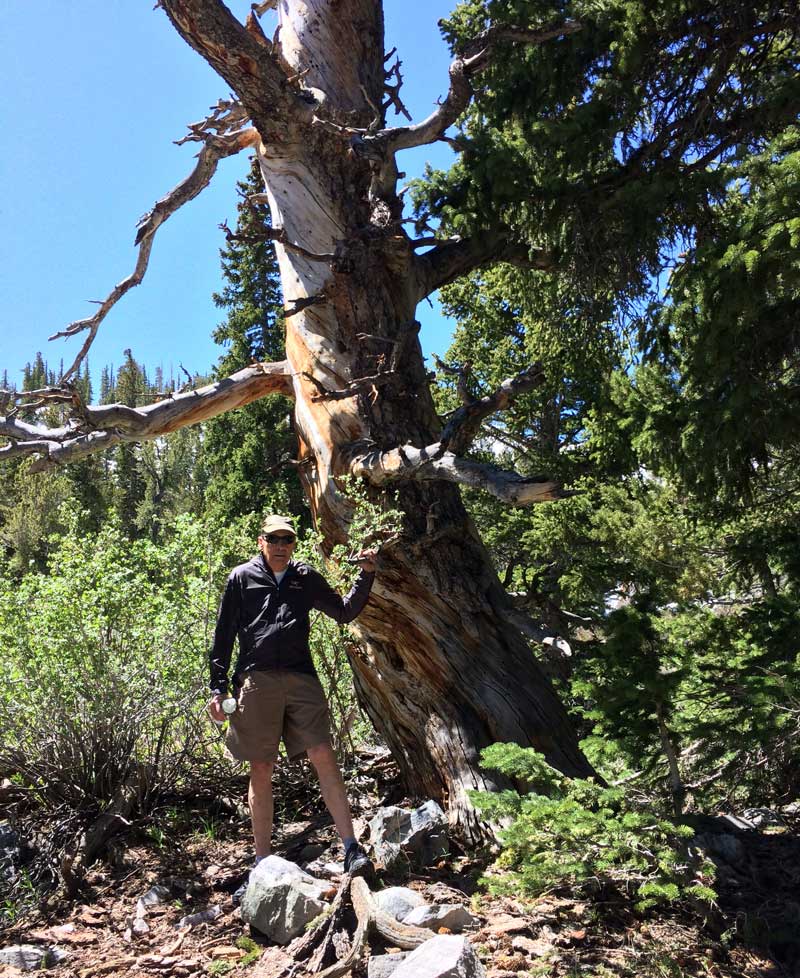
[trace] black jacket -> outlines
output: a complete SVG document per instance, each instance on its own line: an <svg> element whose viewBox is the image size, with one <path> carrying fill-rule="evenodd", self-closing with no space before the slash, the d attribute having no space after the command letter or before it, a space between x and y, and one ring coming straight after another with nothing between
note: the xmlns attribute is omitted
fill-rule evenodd
<svg viewBox="0 0 800 978"><path fill-rule="evenodd" d="M351 591L342 599L319 573L307 564L291 561L279 585L262 554L235 568L229 576L220 605L210 659L211 691L225 695L228 690L228 675L234 640L238 636L239 652L233 678L234 685L239 684L241 674L253 670L282 670L316 674L309 649L310 611L318 609L341 624L355 619L367 602L375 575L363 571Z"/></svg>

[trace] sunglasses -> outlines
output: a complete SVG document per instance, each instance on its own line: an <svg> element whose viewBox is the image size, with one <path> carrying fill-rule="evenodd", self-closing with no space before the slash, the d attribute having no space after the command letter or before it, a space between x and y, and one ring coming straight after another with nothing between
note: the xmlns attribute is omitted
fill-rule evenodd
<svg viewBox="0 0 800 978"><path fill-rule="evenodd" d="M264 538L268 543L273 545L280 544L285 544L289 545L295 543L295 537L290 535L278 534L265 534Z"/></svg>

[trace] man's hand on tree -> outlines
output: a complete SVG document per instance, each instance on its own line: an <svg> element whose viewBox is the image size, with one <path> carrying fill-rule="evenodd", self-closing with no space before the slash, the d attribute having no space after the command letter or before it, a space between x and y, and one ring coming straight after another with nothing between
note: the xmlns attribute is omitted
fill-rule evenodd
<svg viewBox="0 0 800 978"><path fill-rule="evenodd" d="M375 573L376 569L376 558L379 551L375 548L361 550L353 559L353 562L359 565L361 569L368 573Z"/></svg>
<svg viewBox="0 0 800 978"><path fill-rule="evenodd" d="M220 694L215 694L208 703L207 708L209 714L212 720L217 723L220 723L227 719L225 714L222 709L223 696Z"/></svg>

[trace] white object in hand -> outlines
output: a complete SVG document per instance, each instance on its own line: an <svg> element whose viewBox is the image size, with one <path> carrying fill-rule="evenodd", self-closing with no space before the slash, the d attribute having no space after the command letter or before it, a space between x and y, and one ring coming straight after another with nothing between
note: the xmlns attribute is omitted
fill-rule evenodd
<svg viewBox="0 0 800 978"><path fill-rule="evenodd" d="M233 697L228 697L223 700L221 706L223 712L228 716L232 715L237 710L237 700Z"/></svg>

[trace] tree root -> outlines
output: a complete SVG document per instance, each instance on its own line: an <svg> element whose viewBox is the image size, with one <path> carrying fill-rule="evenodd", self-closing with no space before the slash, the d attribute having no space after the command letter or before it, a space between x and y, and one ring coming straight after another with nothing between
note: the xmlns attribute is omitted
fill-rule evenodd
<svg viewBox="0 0 800 978"><path fill-rule="evenodd" d="M430 930L402 924L378 907L365 879L347 876L341 885L327 917L312 931L292 944L287 950L295 961L308 959L305 970L322 978L339 978L354 968L369 944L370 936L374 933L396 947L406 950L414 949L433 936ZM353 938L348 938L354 912L357 924Z"/></svg>

